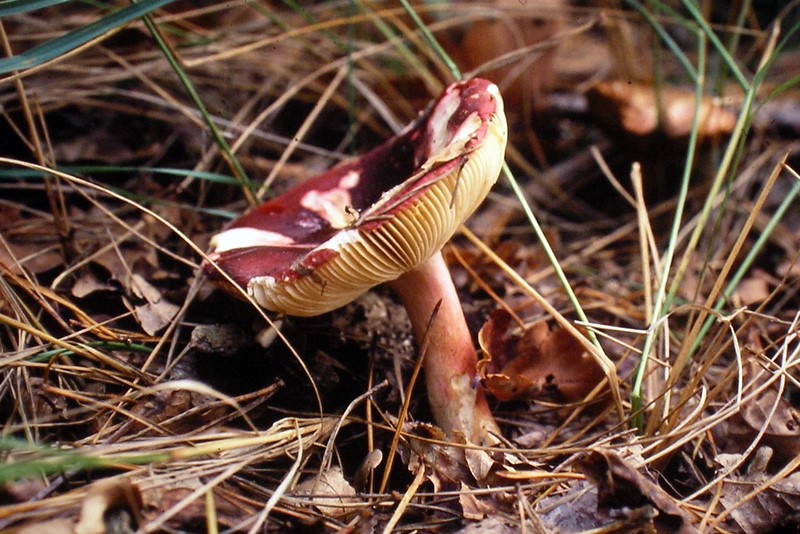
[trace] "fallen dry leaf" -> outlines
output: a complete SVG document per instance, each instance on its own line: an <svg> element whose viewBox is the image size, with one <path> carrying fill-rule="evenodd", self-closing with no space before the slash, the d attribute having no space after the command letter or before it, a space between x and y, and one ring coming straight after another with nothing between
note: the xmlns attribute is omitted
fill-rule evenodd
<svg viewBox="0 0 800 534"><path fill-rule="evenodd" d="M761 269L754 269L751 275L744 279L738 284L734 293L733 297L737 305L751 306L762 302L768 298L770 293L770 286L774 284L779 285L780 281L774 280L768 273Z"/></svg>
<svg viewBox="0 0 800 534"><path fill-rule="evenodd" d="M752 459L743 474L732 473L725 477L720 495L720 502L725 510L730 510L730 518L745 532L778 532L782 522L788 519L800 509L800 473L795 473L758 492L751 499L743 500L749 494L772 477L767 468L774 451L768 447L760 447L754 454ZM732 466L741 463L742 454L720 454L715 459L720 466L727 470ZM797 515L793 520L797 522Z"/></svg>
<svg viewBox="0 0 800 534"><path fill-rule="evenodd" d="M724 428L725 432L723 443L726 452L735 453L741 452L757 438L763 428L764 432L760 439L759 444L771 447L775 452L772 457L775 465L783 465L800 454L800 413L783 397L776 398L777 392L772 389L753 401L746 404L739 413L734 416Z"/></svg>
<svg viewBox="0 0 800 534"><path fill-rule="evenodd" d="M7 241L4 246L0 246L0 266L15 274L21 275L26 271L34 274L38 274L58 267L62 267L64 263L63 257L58 247L54 246L44 247L38 244L11 242Z"/></svg>
<svg viewBox="0 0 800 534"><path fill-rule="evenodd" d="M488 478L493 469L497 467L497 463L493 457L486 451L482 449L466 448L464 451L464 457L469 469L476 481L483 481Z"/></svg>
<svg viewBox="0 0 800 534"><path fill-rule="evenodd" d="M123 246L92 256L92 264L105 270L108 275L108 282L113 280L120 284L126 294L142 296L142 288L135 285L140 281L146 280L141 273L150 273L157 268L159 263L153 248L139 242L127 243ZM147 278L152 279L152 275L148 274ZM132 273L140 273L137 277Z"/></svg>
<svg viewBox="0 0 800 534"><path fill-rule="evenodd" d="M756 397L750 397L736 414L715 429L715 437L721 452L735 454L741 453L753 444L754 440L759 439L758 445L770 447L773 451L771 458L773 468L779 468L800 455L800 413L788 399L778 393L775 384ZM755 388L771 375L763 369L755 355L764 351L757 329L752 329L748 335L748 341L744 354L747 358L743 376L744 382Z"/></svg>
<svg viewBox="0 0 800 534"><path fill-rule="evenodd" d="M113 291L115 287L99 279L94 273L88 271L81 274L75 281L72 286L70 291L73 296L77 298L83 298L97 291Z"/></svg>
<svg viewBox="0 0 800 534"><path fill-rule="evenodd" d="M134 307L135 314L137 319L145 333L152 336L167 326L179 311L180 307L166 300L160 300L159 302L140 305Z"/></svg>
<svg viewBox="0 0 800 534"><path fill-rule="evenodd" d="M153 335L168 325L181 308L163 298L160 291L141 276L137 274L133 274L131 278L131 291L137 296L146 300L146 303L134 306L134 313L143 330L149 335Z"/></svg>
<svg viewBox="0 0 800 534"><path fill-rule="evenodd" d="M489 503L481 500L471 491L468 485L462 482L460 486L459 497L459 503L461 507L463 517L469 520L475 521L479 521L490 515L496 508Z"/></svg>
<svg viewBox="0 0 800 534"><path fill-rule="evenodd" d="M784 397L776 398L778 392L771 390L766 393L755 402L747 404L742 412L743 419L755 430L760 430L766 425L765 436L778 441L774 445L783 448L789 447L791 451L791 456L794 457L800 454L800 414ZM773 407L777 402L777 407L772 414Z"/></svg>
<svg viewBox="0 0 800 534"><path fill-rule="evenodd" d="M688 515L679 507L674 499L662 489L631 466L615 452L608 450L596 450L586 454L579 459L575 466L598 488L598 512L606 517L610 516L612 510L627 510L627 515L631 516L638 522L643 520L651 523L658 534L688 534L698 532L692 525ZM654 514L645 508L652 507Z"/></svg>
<svg viewBox="0 0 800 534"><path fill-rule="evenodd" d="M745 306L757 304L765 300L769 295L769 281L762 277L754 276L743 280L737 286L734 297Z"/></svg>
<svg viewBox="0 0 800 534"><path fill-rule="evenodd" d="M301 495L309 495L314 505L323 515L339 518L352 514L356 508L346 505L357 502L355 490L345 478L340 467L335 466L318 475L303 481L295 487L295 493Z"/></svg>
<svg viewBox="0 0 800 534"><path fill-rule="evenodd" d="M576 402L581 400L603 380L605 375L592 356L586 352L581 342L566 330L557 328L551 331L545 322L537 322L517 333L512 330L512 317L504 310L496 310L479 333L479 343L485 355L478 364L478 374L485 389L501 401L507 401L525 396L541 398L559 402Z"/></svg>
<svg viewBox="0 0 800 534"><path fill-rule="evenodd" d="M423 437L425 441L411 438L404 442L399 449L400 454L410 473L415 474L421 469L425 469L426 476L433 485L435 492L456 489L461 482L472 480L472 475L466 461L463 447L452 446L444 444L433 443L427 440L432 440L446 442L447 438L442 430L432 424L406 422L403 429L406 433ZM466 440L462 437L460 445L466 445Z"/></svg>
<svg viewBox="0 0 800 534"><path fill-rule="evenodd" d="M600 529L607 520L601 519L597 511L597 490L585 479L571 481L563 485L564 490L543 495L533 506L533 511L545 527L545 533L556 532L574 533L587 531L604 532ZM625 532L608 528L606 532Z"/></svg>
<svg viewBox="0 0 800 534"><path fill-rule="evenodd" d="M132 294L137 297L145 300L149 303L156 303L161 301L161 293L156 287L151 284L142 276L136 273L131 275L130 288Z"/></svg>

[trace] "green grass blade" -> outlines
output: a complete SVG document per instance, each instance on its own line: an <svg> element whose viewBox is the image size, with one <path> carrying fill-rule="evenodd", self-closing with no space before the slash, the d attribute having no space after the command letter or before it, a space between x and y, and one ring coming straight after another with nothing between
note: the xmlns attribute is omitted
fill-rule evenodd
<svg viewBox="0 0 800 534"><path fill-rule="evenodd" d="M657 34L679 62L690 77L693 83L696 83L698 76L697 70L694 67L689 59L672 37L669 34L661 23L636 0L626 0L627 4L637 11Z"/></svg>
<svg viewBox="0 0 800 534"><path fill-rule="evenodd" d="M236 179L228 175L204 171L164 167L148 167L96 165L82 165L80 166L56 166L55 170L72 174L86 175L128 173L148 173L184 177L190 177L214 183L229 185L234 185L239 183ZM46 173L25 169L0 169L0 180L43 178ZM251 182L250 187L256 190L257 184Z"/></svg>
<svg viewBox="0 0 800 534"><path fill-rule="evenodd" d="M93 23L46 42L14 56L0 59L0 74L6 74L17 71L22 71L39 66L47 62L58 58L84 45L101 36L119 29L128 23L175 1L173 0L143 0L140 2L119 10Z"/></svg>
<svg viewBox="0 0 800 534"><path fill-rule="evenodd" d="M6 0L0 3L0 17L29 12L69 2L74 0Z"/></svg>
<svg viewBox="0 0 800 534"><path fill-rule="evenodd" d="M210 172L161 167L99 166L86 165L88 166L65 166L53 167L57 171L77 175L84 175L93 176L97 174L130 173L149 173L183 177L189 176L193 178L226 185L240 185L240 181L230 176ZM128 190L118 187L104 186L111 192L121 195L142 205L154 205L169 206L227 220L231 220L240 214L225 209L191 206L158 198L131 194ZM49 173L26 169L0 169L0 181L9 180L43 180ZM256 190L258 186L253 182L247 181L252 192Z"/></svg>
<svg viewBox="0 0 800 534"><path fill-rule="evenodd" d="M425 86L430 87L436 87L440 84L428 68L423 60L409 48L404 38L392 29L392 27L379 17L375 17L373 23L386 39L392 43L397 51L408 64L424 81ZM362 0L357 0L361 9L365 12L375 12L370 6L364 4Z"/></svg>
<svg viewBox="0 0 800 534"><path fill-rule="evenodd" d="M0 440L0 453L7 452L12 454L14 458L21 458L14 461L5 461L0 468L0 484L35 478L45 475L51 475L63 473L78 473L95 469L120 469L125 467L150 463L160 463L169 459L168 454L155 452L150 454L110 456L106 457L89 454L84 454L74 449L66 450L34 444L8 436L2 436Z"/></svg>
<svg viewBox="0 0 800 534"><path fill-rule="evenodd" d="M631 407L633 415L633 426L642 432L644 428L642 385L646 372L650 353L654 347L659 324L674 298L674 292L667 293L668 278L676 251L677 243L689 190L690 178L697 146L700 123L700 115L699 108L705 85L705 41L704 34L698 31L698 66L696 70L698 76L695 81L695 108L682 179L677 199L674 216L667 247L659 276L659 285L654 299L651 317L653 321L648 327L643 346L641 359L637 368L631 394Z"/></svg>
<svg viewBox="0 0 800 534"><path fill-rule="evenodd" d="M425 41L442 61L448 69L455 80L460 80L462 77L460 70L438 41L407 0L400 0L406 12L421 32Z"/></svg>
<svg viewBox="0 0 800 534"><path fill-rule="evenodd" d="M152 348L141 344L103 341L85 343L84 346L111 351L117 350L144 353L150 353ZM58 357L75 355L74 351L63 348L58 348L42 352L27 359L27 361L36 363L47 362Z"/></svg>
<svg viewBox="0 0 800 534"><path fill-rule="evenodd" d="M726 286L713 309L719 313L728 302L741 281L765 246L786 212L794 202L800 190L800 181L796 181L792 188L771 217L765 228L760 232L756 241L749 251L739 267ZM701 327L699 335L694 339L689 353L690 358L698 349L701 342L710 329L715 319L714 315L709 315Z"/></svg>
<svg viewBox="0 0 800 534"><path fill-rule="evenodd" d="M248 186L249 180L243 168L214 122L203 102L185 71L180 64L171 49L163 39L154 22L147 15L144 20L148 29L189 95L193 103L201 114L211 134L236 178L250 206L255 206L258 202L256 196Z"/></svg>
<svg viewBox="0 0 800 534"><path fill-rule="evenodd" d="M683 4L690 13L696 22L717 51L737 81L745 91L750 90L750 84L727 49L705 19L700 11L692 0L683 0Z"/></svg>

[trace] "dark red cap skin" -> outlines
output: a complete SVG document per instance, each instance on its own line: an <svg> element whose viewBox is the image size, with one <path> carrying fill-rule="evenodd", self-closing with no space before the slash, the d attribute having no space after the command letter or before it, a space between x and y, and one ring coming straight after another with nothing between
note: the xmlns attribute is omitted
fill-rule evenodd
<svg viewBox="0 0 800 534"><path fill-rule="evenodd" d="M233 222L225 229L250 228L272 232L290 239L291 245L273 244L241 247L210 254L211 258L243 289L253 277L268 276L287 282L300 276L313 276L313 268L338 254L332 249L313 250L343 230L317 211L304 207L303 200L310 194L335 194L338 189L349 196L347 210L352 216L352 227L367 233L406 204L413 201L427 185L462 163L458 157L435 164L434 168L418 174L417 179L410 179L429 158L437 143L428 127L435 109L454 93L459 95L457 105L450 115L447 125L447 138L451 138L471 115L477 114L484 123L467 143L467 148L479 145L486 131L488 116L496 112L495 96L487 89L492 83L481 78L452 84L411 124L400 134L360 157L345 162L320 175L307 180L279 196L269 200ZM211 280L224 286L229 285L221 274L206 261L202 269ZM390 199L380 197L395 187ZM380 200L380 208L373 207Z"/></svg>

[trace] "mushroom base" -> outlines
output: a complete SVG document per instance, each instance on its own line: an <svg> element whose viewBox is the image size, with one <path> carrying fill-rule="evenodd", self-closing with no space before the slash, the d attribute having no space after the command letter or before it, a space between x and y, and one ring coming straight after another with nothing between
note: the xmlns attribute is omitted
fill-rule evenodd
<svg viewBox="0 0 800 534"><path fill-rule="evenodd" d="M476 369L477 357L458 296L448 269L439 251L415 269L405 274L391 283L392 288L401 300L409 315L415 337L420 347L427 334L428 342L424 365L429 403L436 421L449 436L460 431L471 442L483 445L496 443L499 429L491 413L483 391L476 385ZM430 319L435 308L441 300L438 314L431 323Z"/></svg>

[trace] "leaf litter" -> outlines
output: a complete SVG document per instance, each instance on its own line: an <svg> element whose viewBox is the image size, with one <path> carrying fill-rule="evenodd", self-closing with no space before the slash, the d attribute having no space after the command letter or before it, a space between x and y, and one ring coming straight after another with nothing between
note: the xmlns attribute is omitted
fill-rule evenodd
<svg viewBox="0 0 800 534"><path fill-rule="evenodd" d="M582 343L569 332L559 327L551 331L546 322L540 321L526 327L520 332L511 332L512 316L506 311L501 309L494 311L479 333L479 342L484 357L479 363L479 375L485 390L502 402L524 397L566 403L581 401L602 382L605 376L595 359L590 356Z"/></svg>
<svg viewBox="0 0 800 534"><path fill-rule="evenodd" d="M481 385L489 391L504 433L498 446L484 449L445 436L433 426L418 384L385 491L377 491L416 355L406 319L386 290L376 291L340 311L315 319L280 318L272 327L250 307L193 284L198 257L168 227L117 199L61 180L4 174L0 199L0 367L0 412L3 416L0 526L68 532L142 528L146 531L248 531L264 516L264 530L383 531L389 526L418 531L575 532L587 530L669 532L765 532L796 528L798 500L797 331L798 288L796 210L775 216L793 192L798 159L789 157L744 249L731 250L760 188L785 151L797 153L797 93L789 84L771 99L764 91L739 157L742 164L713 203L711 221L695 220L743 102L742 88L722 83L697 101L679 66L660 52L663 79L655 81L642 43L657 36L631 12L572 6L560 1L534 7L513 2L467 2L451 13L427 6L421 14L464 69L490 72L507 93L513 137L508 157L592 322L578 338L555 324L576 319L517 202L502 183L469 225L503 262L537 288L556 312L548 313L482 251L456 238L448 259L483 355ZM250 5L221 4L198 9L169 5L152 16L182 61L224 138L236 141L236 156L257 184L269 173L280 189L386 137L434 93L445 76L420 63L410 19L391 6L348 18L326 2L300 13L275 8L278 26ZM75 172L151 207L196 243L203 243L231 217L246 209L241 188L199 179L193 171L236 175L198 120L197 111L142 25L132 25L105 42L20 78L27 105L10 78L0 80L4 155L57 167L103 164ZM708 226L681 274L669 312L652 323L659 335L645 379L644 428L608 409L603 373L582 342L598 335L627 400L651 315L674 197L695 109L702 115L699 147L678 253L695 223ZM727 257L744 266L746 249L774 224L766 244L680 374L672 365L692 340L686 338ZM86 22L89 6L63 5L34 20L25 13L2 20L13 54ZM341 42L352 42L352 107L338 90L290 156L284 151L302 118L326 91L329 69L345 64ZM765 13L753 10L739 39L748 70L772 50L775 26L758 26ZM641 161L646 204L638 205L618 176L628 176L633 161ZM354 399L385 379L390 383L353 408L333 443L330 434ZM786 49L775 61L777 85L797 59ZM151 171L158 166L188 169L177 179ZM407 40L393 39L369 25L378 20ZM642 209L650 227L642 230L630 209ZM28 111L39 131L38 146L22 111ZM299 360L317 380L319 402ZM331 443L337 465L322 462ZM712 29L728 39L721 18ZM493 46L474 46L476 34ZM2 172L20 171L4 161Z"/></svg>

